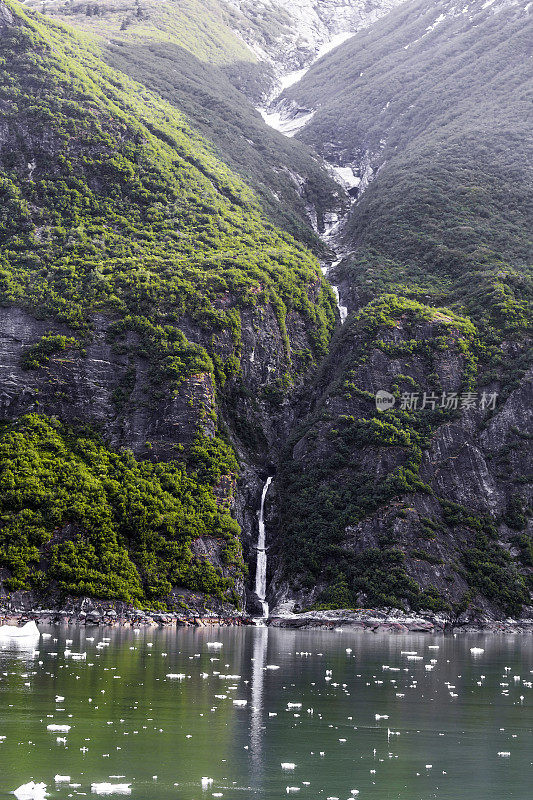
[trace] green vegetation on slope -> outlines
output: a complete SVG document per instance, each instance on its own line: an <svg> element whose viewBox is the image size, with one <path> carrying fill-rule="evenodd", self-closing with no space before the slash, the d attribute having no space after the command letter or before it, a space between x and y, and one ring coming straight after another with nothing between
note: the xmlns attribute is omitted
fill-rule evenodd
<svg viewBox="0 0 533 800"><path fill-rule="evenodd" d="M9 590L24 589L55 591L61 594L81 594L151 604L168 601L174 585L234 602L234 580L243 574L239 527L224 507L219 507L212 492L222 469L226 475L238 467L228 447L215 453L209 443L199 440L194 450L196 465L138 462L130 452L112 452L88 430L75 432L64 427L57 421L32 414L13 424L4 424L0 434L0 566L10 570L4 586ZM194 539L210 537L220 545L223 564L231 568L226 576L205 558L193 553Z"/></svg>
<svg viewBox="0 0 533 800"><path fill-rule="evenodd" d="M307 210L309 206L316 208L318 215L343 203L339 190L313 153L305 145L285 137L268 127L249 102L250 85L258 82L258 92L268 89L269 79L262 75L267 66L256 63L254 55L233 32L246 22L236 10L211 0L207 3L191 0L187 2L118 2L114 0L101 0L95 4L48 2L44 10L48 17L61 20L91 36L95 41L100 57L110 65L138 81L179 109L193 127L213 144L219 157L242 177L254 191L272 220L315 249L321 245L310 227ZM34 2L34 8L41 11L41 3Z"/></svg>
<svg viewBox="0 0 533 800"><path fill-rule="evenodd" d="M271 296L279 307L301 309L312 318L316 315L305 290L320 275L315 261L291 239L263 221L251 192L212 155L206 142L192 133L178 112L126 78L104 67L74 36L52 24L32 21L9 27L2 35L0 55L9 68L1 73L2 122L9 133L2 146L0 237L3 245L1 258L4 298L34 304L72 324L83 324L88 310L100 307L151 315L152 322L167 308L175 318L187 312L199 321L214 327L229 325L226 314L215 309L212 301L226 291L234 292L242 303L253 303Z"/></svg>
<svg viewBox="0 0 533 800"><path fill-rule="evenodd" d="M312 391L324 394L314 415L295 436L284 469L280 525L288 551L280 556L292 581L308 589L324 579L331 584L319 601L331 605L355 604L360 592L369 604L444 607L443 593L428 589L428 573L418 583L419 562L446 561L440 586L461 580L514 615L530 597L518 561L498 544L494 525L504 518L482 521L466 509L459 524L450 519L445 507L453 498L439 496L419 479L419 467L441 425L456 421L457 458L461 443L481 447L475 431L461 428L458 412L392 410L377 415L372 391L387 388L399 399L401 392L431 391L443 386L464 391L493 386L500 406L530 366L533 287L531 268L531 90L527 52L528 38L526 5L471 3L459 12L450 2L408 2L321 60L285 95L302 106L318 110L299 136L335 163L374 166L374 178L353 207L343 233L346 256L336 271L336 280L357 309L333 347L328 372ZM400 511L418 496L418 507L437 503L430 554L423 544L428 531L417 519L402 527ZM511 469L498 476L500 494L518 498L510 508L527 508L518 476ZM524 533L518 545L527 554L532 537ZM452 377L460 365L460 385ZM463 541L458 553L449 543ZM368 520L363 532L353 530Z"/></svg>
<svg viewBox="0 0 533 800"><path fill-rule="evenodd" d="M448 0L435 4L419 0L401 5L377 25L370 27L318 63L288 95L319 109L300 137L334 159L342 152L343 161L358 165L365 155L379 172L354 208L345 231L346 247L356 250L352 259L344 263L340 277L363 290L363 297L370 298L383 291L406 294L432 304L450 306L462 314L473 315L482 326L507 331L521 331L531 323L533 292L531 269L531 92L528 62L528 15L522 3L511 6L473 2L460 14Z"/></svg>
<svg viewBox="0 0 533 800"><path fill-rule="evenodd" d="M49 333L23 352L22 365L31 371L47 366L51 356L68 347L83 348L91 338L97 312L104 319L108 337L120 349L133 336L138 352L158 374L158 389L171 397L186 377L208 374L217 393L229 376L239 376L241 349L241 311L259 306L273 309L282 343L286 386L325 352L335 319L333 294L321 281L319 265L307 250L264 218L253 192L215 156L209 143L191 129L177 109L101 62L89 46L63 27L27 12L10 0L0 6L14 17L6 25L3 13L0 45L0 293L2 303L23 306L36 316L53 317L75 329L77 336ZM34 542L23 524L24 493L14 522L5 517L6 541L0 563L10 570L4 585L15 588L29 583L38 548L46 549L52 519L68 533L51 547L48 574L65 591L153 601L167 596L172 584L226 596L227 584L212 565L191 560L188 547L192 536L227 537L226 558L238 574L242 565L235 524L216 515L212 487L238 470L217 430L216 408L207 412L201 401L197 417L191 397L191 418L199 439L183 457L193 471L185 476L180 465L155 465L111 455L100 445L98 460L119 462L139 476L138 501L145 510L128 525L126 517L113 518L107 483L97 504L83 497L93 478L80 467L79 517L72 522L62 500L78 485L67 477L71 465L84 455L57 444L52 468L61 498L46 490L48 467L35 466L38 503ZM177 497L196 491L185 520L166 495L153 527L141 521L155 510L152 494L175 480ZM305 320L306 359L291 351L288 316ZM33 434L23 422L22 433L14 435L18 446L32 450L31 460L39 463L46 441L32 449ZM190 341L183 328L201 341Z"/></svg>

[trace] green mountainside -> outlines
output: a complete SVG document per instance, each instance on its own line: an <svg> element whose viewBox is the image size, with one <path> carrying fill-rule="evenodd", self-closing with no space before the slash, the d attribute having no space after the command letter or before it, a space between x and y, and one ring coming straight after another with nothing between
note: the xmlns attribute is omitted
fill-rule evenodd
<svg viewBox="0 0 533 800"><path fill-rule="evenodd" d="M212 0L53 2L29 8L11 0L0 2L0 593L31 604L91 596L155 607L192 610L252 608L259 507L266 476L274 476L266 501L269 601L315 608L396 607L445 613L450 619L520 615L532 605L533 569L531 275L531 87L528 71L529 12L525 3L409 0L314 64L302 80L284 92L274 110L309 120L294 140L268 129L250 102L273 84L272 61L258 59L239 37L257 25L256 41L282 42L289 22L278 6ZM333 293L313 252L334 263L328 273L349 313L341 327ZM349 199L327 173L321 159L355 177ZM375 395L381 389L392 395L394 407L377 412ZM311 218L337 254L318 241Z"/></svg>
<svg viewBox="0 0 533 800"><path fill-rule="evenodd" d="M321 247L309 224L309 210L321 220L325 212L342 208L344 198L316 155L308 148L270 129L250 103L249 97L269 90L273 78L266 66L259 64L252 52L233 31L247 21L238 11L214 0L179 2L101 0L97 3L77 3L51 2L46 5L46 15L63 22L90 36L100 57L108 64L135 79L178 108L193 126L213 144L219 157L243 178L255 192L272 220L316 249ZM28 3L39 12L41 3Z"/></svg>
<svg viewBox="0 0 533 800"><path fill-rule="evenodd" d="M531 31L525 4L471 3L462 10L447 2L434 3L418 0L401 7L318 62L298 84L285 92L284 101L316 112L299 136L333 163L350 167L365 180L336 243L344 257L332 273L351 315L309 395L310 414L295 433L280 476L279 553L283 573L301 590L304 603L394 605L451 610L484 603L488 598L512 614L518 613L532 588L531 401L531 338L533 287L531 264L532 155L531 144L531 87L528 51ZM492 392L499 396L495 409L461 410L461 398L469 391L478 399ZM375 410L374 393L382 388L396 397L396 408L380 413ZM456 392L459 407L440 408L442 392ZM419 409L401 408L401 397L419 393ZM424 392L438 396L437 407L420 408Z"/></svg>
<svg viewBox="0 0 533 800"><path fill-rule="evenodd" d="M318 110L299 137L327 156L358 167L364 161L373 167L373 182L352 211L344 232L346 248L356 247L356 260L342 270L355 270L354 283L370 295L400 287L403 293L483 317L488 326L522 328L531 320L531 273L526 269L531 257L531 87L528 54L531 29L525 3L506 5L471 3L463 13L450 2L432 3L422 1L402 5L369 31L364 31L318 63L287 96Z"/></svg>
<svg viewBox="0 0 533 800"><path fill-rule="evenodd" d="M238 469L231 447L223 441L217 403L242 384L243 335L253 336L276 351L277 365L253 389L281 396L325 352L335 316L332 292L322 284L319 265L302 246L267 222L251 190L218 159L209 143L191 129L181 113L140 85L103 64L75 34L9 1L0 5L0 269L3 335L21 349L3 380L9 398L4 402L2 527L0 534L0 559L7 589L42 587L44 570L58 590L148 601L164 598L174 584L235 600L235 582L242 588L242 557L237 525L227 517ZM153 441L144 441L145 421L133 449L155 463L140 463L134 455L106 449L113 424L122 428L113 441L128 447L140 414L149 417ZM215 557L192 553L191 540L205 537L214 542ZM105 437L77 428L93 418ZM22 318L26 333L13 337L13 326ZM56 414L75 426L63 429L53 418ZM17 410L34 414L16 421ZM175 464L155 466L161 458ZM242 329L245 314L251 332Z"/></svg>

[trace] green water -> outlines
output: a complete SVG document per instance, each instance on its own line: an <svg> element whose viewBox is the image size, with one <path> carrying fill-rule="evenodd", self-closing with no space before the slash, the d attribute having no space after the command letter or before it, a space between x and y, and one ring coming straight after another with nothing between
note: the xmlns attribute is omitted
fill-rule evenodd
<svg viewBox="0 0 533 800"><path fill-rule="evenodd" d="M30 780L46 783L49 797L96 797L90 786L96 782L131 783L131 798L191 800L295 797L301 800L318 798L482 800L528 799L533 797L533 719L532 715L533 647L532 638L493 636L432 637L424 635L386 636L348 632L289 631L263 628L160 630L77 629L63 628L41 629L51 635L24 649L19 645L0 645L0 738L0 790L0 799ZM47 725L70 725L68 733L48 730ZM55 775L71 776L69 782L55 783ZM296 764L294 770L282 770L282 761ZM70 653L86 653L85 660L76 660ZM202 788L202 776L214 780ZM221 642L222 648L208 647L209 642ZM480 654L470 653L473 646L485 650ZM168 674L184 674L183 678L167 678Z"/></svg>

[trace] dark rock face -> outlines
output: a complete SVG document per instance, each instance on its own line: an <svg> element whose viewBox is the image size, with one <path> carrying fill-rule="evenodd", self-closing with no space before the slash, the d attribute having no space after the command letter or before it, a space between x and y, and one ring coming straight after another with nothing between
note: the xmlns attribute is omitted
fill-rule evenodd
<svg viewBox="0 0 533 800"><path fill-rule="evenodd" d="M273 310L269 305L242 311L241 381L237 392L229 381L223 393L216 395L212 377L209 373L193 375L183 380L177 390L168 391L158 378L149 359L139 354L138 334L130 333L117 346L108 335L114 319L101 315L92 315L90 332L83 334L51 319L38 319L23 308L11 306L0 309L0 420L8 423L27 413L41 413L74 425L86 422L101 432L112 448L130 448L138 458L162 460L173 459L178 446L188 448L200 430L209 438L215 431L215 420L225 426L241 461L241 473L237 487L229 476L224 476L214 491L219 502L228 505L241 526L244 556L253 571L256 553L251 545L257 536L257 514L264 477L270 468L266 466L279 450L292 415L289 401L286 397L273 405L264 397L263 388L275 385L276 378L287 370L287 359L282 334ZM48 362L35 369L24 368L23 355L44 336L51 333L76 338L81 345L51 356ZM221 543L201 538L194 543L193 553L225 572ZM308 346L308 330L297 314L293 312L287 320L287 328L294 350ZM207 345L205 335L185 319L182 328L191 342ZM233 344L221 335L216 343L219 355L226 359L232 352ZM192 607L204 608L202 597L191 597ZM240 584L236 589L242 596L244 587ZM295 383L303 379L295 374ZM0 579L8 575L3 569Z"/></svg>
<svg viewBox="0 0 533 800"><path fill-rule="evenodd" d="M389 327L380 326L369 342L364 328L350 320L334 342L329 359L301 405L304 410L286 451L280 477L273 490L275 540L271 560L271 603L287 610L297 604L302 610L317 602L336 602L330 591L340 572L356 582L369 554L401 554L406 579L402 601L405 606L432 607L431 596L410 597L410 580L447 608L451 618L465 606L496 617L508 616L502 586L508 582L508 592L527 604L533 565L525 548L532 535L530 470L533 429L533 388L531 371L522 377L495 410L460 409L449 418L429 420L430 410L417 410L412 429L400 412L377 413L373 395L378 389L429 392L432 388L461 394L468 359L459 329L441 319L412 321L405 312ZM352 596L353 606L377 607L380 587L375 584L370 592L364 586ZM313 504L311 490L298 477L309 473L322 503ZM498 383L476 387L476 392L505 392L505 387ZM523 518L510 519L512 507L523 509ZM401 474L408 475L409 491L402 491ZM294 518L307 513L305 524L295 527ZM430 344L445 336L441 347L435 351ZM327 547L320 543L324 531L328 531ZM413 443L420 432L424 433L413 450ZM299 558L303 548L307 548L307 558ZM321 513L329 502L332 510Z"/></svg>
<svg viewBox="0 0 533 800"><path fill-rule="evenodd" d="M4 3L0 2L0 29L4 28L13 23L13 17L11 13Z"/></svg>

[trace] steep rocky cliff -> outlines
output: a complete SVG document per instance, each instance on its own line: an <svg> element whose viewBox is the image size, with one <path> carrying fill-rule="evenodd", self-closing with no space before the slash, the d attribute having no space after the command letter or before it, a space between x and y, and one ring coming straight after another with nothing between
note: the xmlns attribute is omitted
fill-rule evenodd
<svg viewBox="0 0 533 800"><path fill-rule="evenodd" d="M404 607L447 612L452 616L477 609L493 615L519 613L530 597L532 568L531 551L531 439L533 428L532 371L505 384L499 379L472 381L476 346L474 326L452 314L390 295L382 297L352 316L332 344L332 353L306 397L308 405L289 442L276 482L270 529L278 531L272 549L272 597L279 601L295 597L300 607ZM389 392L396 405L387 411L376 412L375 395L380 389ZM503 349L526 365L519 347L506 341Z"/></svg>
<svg viewBox="0 0 533 800"><path fill-rule="evenodd" d="M239 530L227 512L244 521L246 501L235 489L239 474L251 496L261 490L255 470L247 479L249 460L262 464L282 433L281 410L292 387L298 386L325 352L335 320L335 302L315 260L303 247L268 223L251 191L214 156L210 148L175 109L105 65L69 31L26 14L16 3L2 3L1 57L7 67L0 76L0 235L2 244L1 377L3 524L0 545L4 588L96 593L121 599L160 602L178 587L183 598L196 590L222 601L242 602L244 565ZM9 459L19 444L20 456L11 469ZM80 473L79 497L71 476Z"/></svg>
<svg viewBox="0 0 533 800"><path fill-rule="evenodd" d="M345 221L329 235L341 258L330 273L351 316L332 346L328 363L308 396L308 408L288 448L279 485L274 593L279 598L296 591L303 605L396 605L407 602L411 607L514 614L530 601L532 514L531 469L532 404L530 218L532 183L528 101L528 6L524 3L428 3L423 1L404 4L375 26L359 34L318 63L282 98L287 115L302 106L314 113L298 135L353 178L353 205ZM376 391L389 391L395 407L375 409Z"/></svg>
<svg viewBox="0 0 533 800"><path fill-rule="evenodd" d="M181 4L50 5L49 12L92 33L91 42L9 0L0 0L0 433L0 578L4 592L28 591L47 600L82 594L176 608L252 604L258 508L266 475L275 476L266 501L269 601L304 607L390 606L463 614L519 615L529 605L533 573L531 465L532 410L531 281L527 267L529 182L522 28L528 10L513 4L471 4L470 18L449 3L407 2L320 61L281 99L288 114L304 106L315 112L299 135L314 151L266 129L244 95L258 97L285 70L308 64L328 38L371 22L388 4L226 2L188 5L192 24L184 26ZM305 242L320 254L350 313L341 328L335 296ZM336 168L352 198L326 176L321 156ZM232 32L236 30L260 57L254 58ZM320 247L310 221L326 234Z"/></svg>

